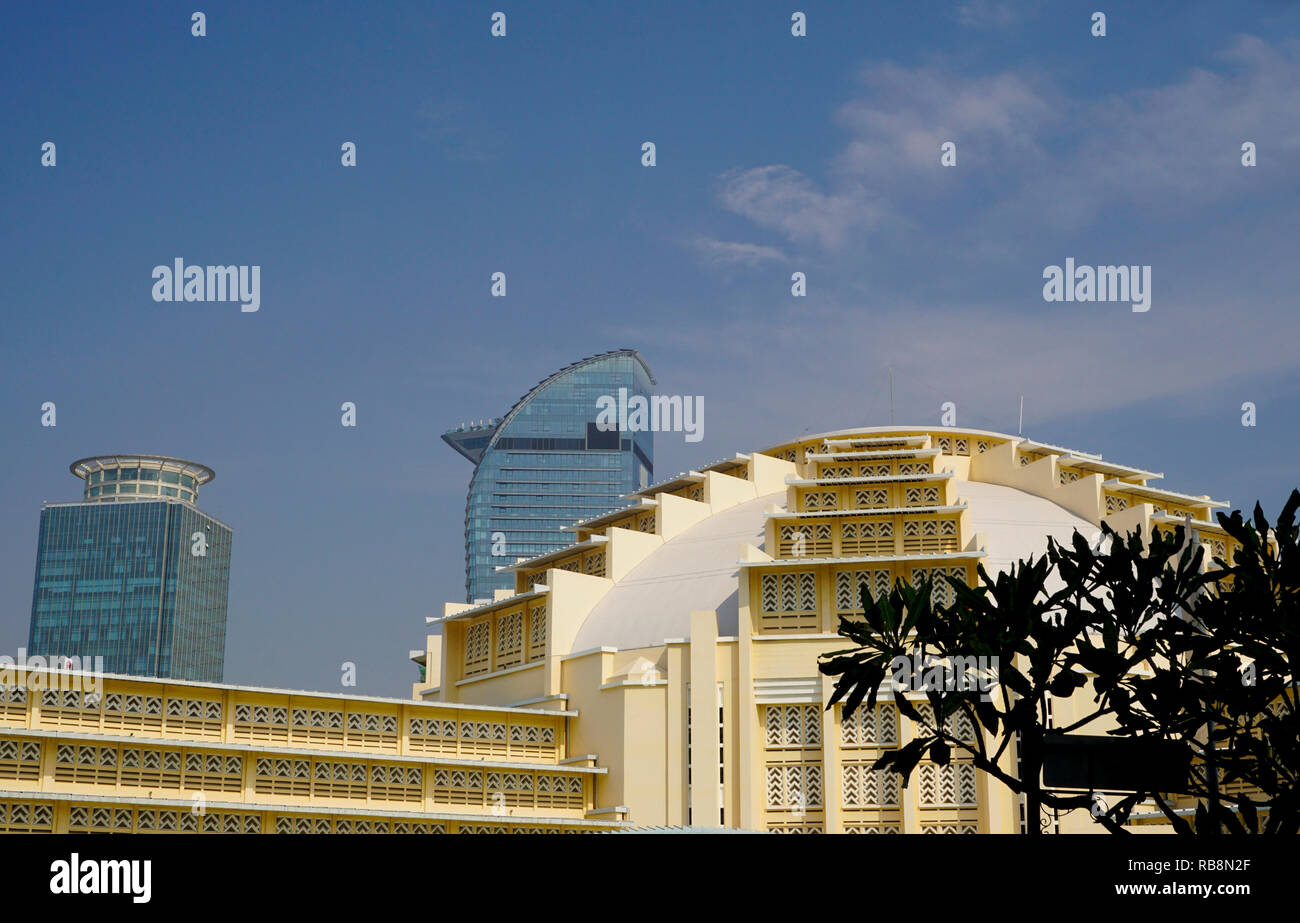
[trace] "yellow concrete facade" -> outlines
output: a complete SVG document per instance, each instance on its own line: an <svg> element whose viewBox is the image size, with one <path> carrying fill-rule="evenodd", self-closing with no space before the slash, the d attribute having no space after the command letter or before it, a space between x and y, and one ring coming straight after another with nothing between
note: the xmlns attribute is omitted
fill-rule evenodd
<svg viewBox="0 0 1300 923"><path fill-rule="evenodd" d="M566 723L574 716L561 710L482 708L208 684L62 672L9 670L0 680L0 832L327 833L583 832L617 827L620 817L595 809L597 781L606 771L585 755L570 753Z"/></svg>

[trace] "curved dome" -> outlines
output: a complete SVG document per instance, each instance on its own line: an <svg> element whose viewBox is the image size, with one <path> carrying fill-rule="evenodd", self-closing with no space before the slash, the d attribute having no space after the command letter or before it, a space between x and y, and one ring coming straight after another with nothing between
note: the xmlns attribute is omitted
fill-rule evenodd
<svg viewBox="0 0 1300 923"><path fill-rule="evenodd" d="M1012 563L1032 556L1039 557L1046 553L1049 536L1062 543L1068 543L1076 529L1089 538L1099 530L1093 524L1045 498L1011 487L976 481L961 481L957 487L958 495L969 505L971 531L985 535L987 555L983 562L987 571L992 574L1008 569Z"/></svg>
<svg viewBox="0 0 1300 923"><path fill-rule="evenodd" d="M667 639L689 637L691 611L716 610L720 637L738 632L738 557L742 544L764 545L764 511L773 506L785 510L786 493L780 491L737 505L705 519L663 544L618 582L594 606L576 635L573 651L583 651L604 646L625 650L660 645ZM1087 536L1097 531L1092 524L1051 501L1016 488L975 481L960 481L957 487L958 500L969 506L971 532L984 534L987 556L982 563L991 574L1007 569L1014 561L1046 553L1048 536L1067 543L1076 528Z"/></svg>
<svg viewBox="0 0 1300 923"><path fill-rule="evenodd" d="M738 549L747 542L761 547L764 540L764 510L772 504L784 505L784 492L771 494L735 506L709 517L664 543L619 581L594 606L576 635L573 650L580 651L602 646L630 649L660 644L667 638L684 638L690 635L690 612L700 610L717 610L719 635L735 635L738 625Z"/></svg>

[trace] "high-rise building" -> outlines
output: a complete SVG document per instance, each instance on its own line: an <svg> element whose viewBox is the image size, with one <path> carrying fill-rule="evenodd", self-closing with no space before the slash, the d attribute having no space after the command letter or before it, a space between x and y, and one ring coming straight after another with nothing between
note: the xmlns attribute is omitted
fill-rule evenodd
<svg viewBox="0 0 1300 923"><path fill-rule="evenodd" d="M90 658L102 656L107 672L219 682L223 674L232 529L196 508L198 488L214 478L213 470L190 461L153 455L107 455L75 461L69 470L84 481L83 501L42 505L28 648L31 655Z"/></svg>
<svg viewBox="0 0 1300 923"><path fill-rule="evenodd" d="M621 349L583 359L560 370L534 386L502 418L461 426L442 435L443 440L476 465L468 493L465 524L466 600L491 598L496 589L513 589L513 575L497 573L496 568L570 545L574 536L561 528L621 506L625 495L648 484L653 476L653 433L646 431L622 432L597 425L601 396L617 400L623 388L629 400L636 395L648 399L655 380L645 360L634 350Z"/></svg>

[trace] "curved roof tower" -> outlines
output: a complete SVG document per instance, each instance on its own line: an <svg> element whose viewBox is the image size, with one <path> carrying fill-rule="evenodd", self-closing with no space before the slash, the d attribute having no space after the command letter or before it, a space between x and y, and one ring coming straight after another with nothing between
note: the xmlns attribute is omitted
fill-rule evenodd
<svg viewBox="0 0 1300 923"><path fill-rule="evenodd" d="M653 433L605 431L596 426L598 398L607 395L617 399L620 391L648 397L655 380L645 360L633 349L620 349L592 356L560 369L531 388L500 418L462 425L443 434L444 441L476 465L467 496L465 528L466 599L491 598L496 590L513 588L513 575L497 573L497 567L564 547L573 541L562 527L622 505L624 495L646 485L653 478Z"/></svg>

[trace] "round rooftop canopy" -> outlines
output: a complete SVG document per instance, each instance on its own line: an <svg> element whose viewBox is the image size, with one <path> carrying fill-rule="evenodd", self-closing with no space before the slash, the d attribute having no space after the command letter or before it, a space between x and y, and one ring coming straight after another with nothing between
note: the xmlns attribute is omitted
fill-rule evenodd
<svg viewBox="0 0 1300 923"><path fill-rule="evenodd" d="M70 465L70 471L85 482L84 497L85 501L107 501L172 498L192 503L197 497L198 487L214 479L215 473L211 468L189 460L157 455L124 454L95 456L80 459Z"/></svg>

